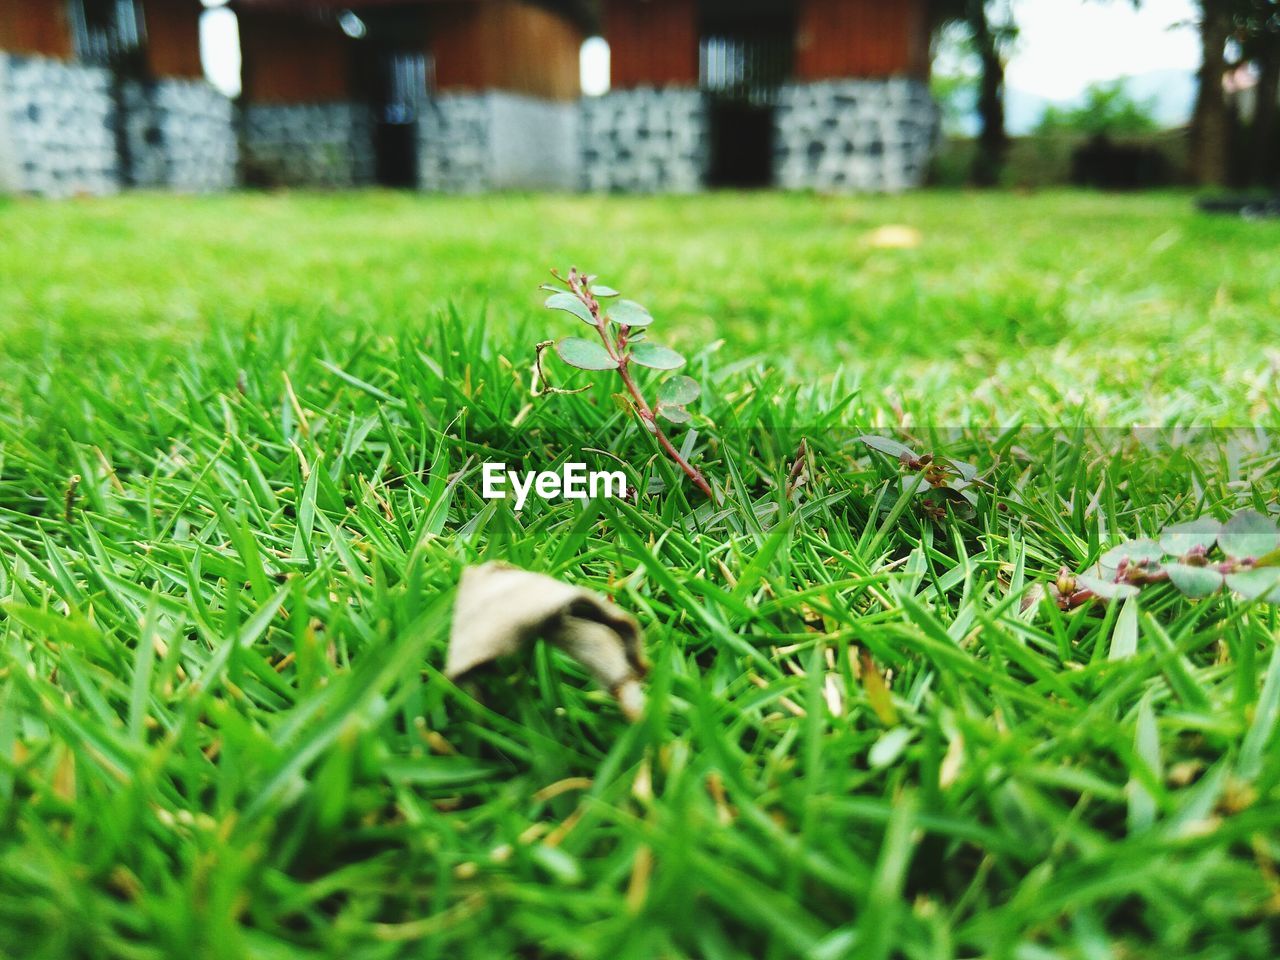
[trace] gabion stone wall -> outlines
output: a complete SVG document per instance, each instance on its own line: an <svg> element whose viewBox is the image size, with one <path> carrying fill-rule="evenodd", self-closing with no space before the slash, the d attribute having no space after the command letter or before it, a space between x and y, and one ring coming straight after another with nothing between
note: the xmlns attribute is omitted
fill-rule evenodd
<svg viewBox="0 0 1280 960"><path fill-rule="evenodd" d="M419 125L420 187L425 190L453 193L470 193L496 189L575 189L578 181L578 105L501 92L474 95L451 94L434 97L427 103Z"/></svg>
<svg viewBox="0 0 1280 960"><path fill-rule="evenodd" d="M52 197L112 193L125 186L163 187L186 191L225 189L235 184L236 142L231 101L202 81L165 79L150 83L127 82L117 91L108 70L43 58L0 54L0 188ZM122 166L116 129L121 120L128 146L129 170Z"/></svg>
<svg viewBox="0 0 1280 960"><path fill-rule="evenodd" d="M459 94L434 97L426 103L419 120L419 154L420 188L430 191L452 193L478 192L489 189L489 145L491 133L491 112L484 96Z"/></svg>
<svg viewBox="0 0 1280 960"><path fill-rule="evenodd" d="M85 194L101 195L114 192L119 186L111 79L107 70L66 64L51 59L0 54L0 189L57 197Z"/></svg>
<svg viewBox="0 0 1280 960"><path fill-rule="evenodd" d="M326 104L260 104L247 106L242 113L241 150L244 178L249 185L312 186L336 188L364 185L374 182L376 169L373 142L374 121L370 108L354 103Z"/></svg>
<svg viewBox="0 0 1280 960"><path fill-rule="evenodd" d="M200 81L165 79L150 83L127 83L122 91L126 108L126 133L129 143L131 185L142 187L164 187L185 192L203 192L230 189L235 185L238 150L232 102L208 84Z"/></svg>
<svg viewBox="0 0 1280 960"><path fill-rule="evenodd" d="M939 113L925 83L905 77L881 80L846 80L787 85L782 91L775 121L775 174L777 185L785 189L892 192L922 185L939 131Z"/></svg>
<svg viewBox="0 0 1280 960"><path fill-rule="evenodd" d="M699 90L675 88L656 89L640 88L584 98L581 103L582 186L589 190L645 193L654 192L693 192L702 188L708 164L707 139L708 123L705 99Z"/></svg>

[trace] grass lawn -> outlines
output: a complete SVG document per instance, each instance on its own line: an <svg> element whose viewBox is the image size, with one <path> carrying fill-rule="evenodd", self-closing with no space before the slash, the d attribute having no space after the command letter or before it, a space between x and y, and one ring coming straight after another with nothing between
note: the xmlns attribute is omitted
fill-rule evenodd
<svg viewBox="0 0 1280 960"><path fill-rule="evenodd" d="M1159 583L1129 601L1062 610L1040 591L1064 568L1084 572L1108 546L1193 517L1276 510L1280 471L1280 225L1199 217L1186 196L925 194L876 199L717 195L689 199L435 198L376 193L0 203L0 955L28 958L874 958L1274 958L1280 933L1280 612L1225 593L1194 601ZM465 564L498 558L604 591L642 621L652 662L645 716L632 725L576 663L543 645L459 686L442 677L454 587ZM536 342L587 329L540 306L547 267L587 267L655 314L654 338L683 350L703 388L691 425L671 432L724 495L708 504L610 397L617 384L551 363L556 381L588 392L532 398L528 373ZM574 454L623 464L641 493L636 502L484 501L481 462L548 466ZM984 483L975 511L932 517L900 489L900 465L856 440L870 429L977 466ZM873 230L894 223L921 231L914 249L876 247Z"/></svg>

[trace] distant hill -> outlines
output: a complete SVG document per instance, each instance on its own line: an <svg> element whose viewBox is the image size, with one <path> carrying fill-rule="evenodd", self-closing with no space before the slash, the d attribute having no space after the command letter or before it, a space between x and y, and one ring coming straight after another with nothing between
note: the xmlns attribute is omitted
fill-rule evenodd
<svg viewBox="0 0 1280 960"><path fill-rule="evenodd" d="M1193 72L1170 69L1140 74L1127 78L1125 85L1131 96L1140 101L1155 99L1155 118L1162 127L1177 127L1189 122L1193 108L1196 92L1196 78ZM1014 135L1022 135L1033 131L1047 106L1071 107L1080 105L1081 99L1058 101L1012 87L1006 92L1006 122L1009 132Z"/></svg>

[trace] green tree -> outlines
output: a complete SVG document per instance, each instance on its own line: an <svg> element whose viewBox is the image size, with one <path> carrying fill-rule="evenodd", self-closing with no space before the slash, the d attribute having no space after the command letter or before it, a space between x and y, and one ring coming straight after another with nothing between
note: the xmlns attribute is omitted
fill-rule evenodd
<svg viewBox="0 0 1280 960"><path fill-rule="evenodd" d="M1191 166L1194 179L1202 185L1221 185L1227 182L1229 166L1230 134L1230 117L1222 81L1227 70L1226 45L1232 34L1234 16L1241 4L1240 0L1199 0L1200 16L1201 64L1198 74L1197 97L1193 114L1191 136Z"/></svg>
<svg viewBox="0 0 1280 960"><path fill-rule="evenodd" d="M1083 102L1080 106L1066 108L1049 105L1044 111L1036 129L1037 134L1079 133L1088 136L1121 136L1153 132L1159 126L1154 118L1155 98L1139 101L1129 94L1122 79L1111 82L1091 85L1086 91Z"/></svg>
<svg viewBox="0 0 1280 960"><path fill-rule="evenodd" d="M981 123L972 175L973 182L981 186L994 186L1000 182L1008 147L1008 137L1005 127L1005 69L1007 58L1017 37L1017 28L1013 13L1013 0L938 0L933 8L938 25L958 23L963 25L980 66L978 77L977 110Z"/></svg>
<svg viewBox="0 0 1280 960"><path fill-rule="evenodd" d="M1280 0L1242 0L1233 17L1234 35L1242 62L1251 63L1257 71L1256 106L1245 143L1249 153L1241 170L1250 181L1257 184L1274 185L1280 182L1280 145L1277 141L1278 114L1280 110Z"/></svg>

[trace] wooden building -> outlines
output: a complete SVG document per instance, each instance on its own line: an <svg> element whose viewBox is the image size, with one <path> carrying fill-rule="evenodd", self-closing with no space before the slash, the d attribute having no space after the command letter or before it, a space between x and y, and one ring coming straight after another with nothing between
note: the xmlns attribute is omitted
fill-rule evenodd
<svg viewBox="0 0 1280 960"><path fill-rule="evenodd" d="M239 24L243 90L238 111L200 79L199 0L0 0L0 187L47 193L106 192L126 185L208 189L233 185L237 170L247 184L345 187L375 183L456 192L522 187L675 193L720 186L777 186L788 189L899 190L923 182L939 122L928 88L932 0L229 0ZM603 96L579 96L580 44L592 33L602 33L611 49L611 90Z"/></svg>
<svg viewBox="0 0 1280 960"><path fill-rule="evenodd" d="M340 185L369 183L457 190L576 185L576 105L579 94L579 49L584 35L585 7L518 0L235 0L243 60L243 146L247 176L261 182Z"/></svg>
<svg viewBox="0 0 1280 960"><path fill-rule="evenodd" d="M777 185L794 188L898 189L921 181L938 122L927 88L933 23L928 0L601 0L601 28L611 52L611 94L587 113L588 183L603 189L661 189L699 185ZM628 119L637 114L651 119L638 129Z"/></svg>
<svg viewBox="0 0 1280 960"><path fill-rule="evenodd" d="M203 81L199 42L200 0L3 0L0 10L0 186L39 194L101 193L131 186L164 186L182 189L208 189L229 186L235 175L235 142L230 103Z"/></svg>

